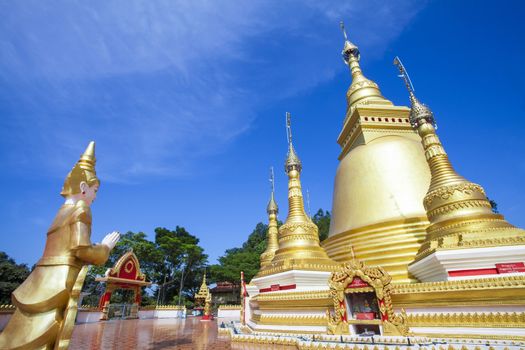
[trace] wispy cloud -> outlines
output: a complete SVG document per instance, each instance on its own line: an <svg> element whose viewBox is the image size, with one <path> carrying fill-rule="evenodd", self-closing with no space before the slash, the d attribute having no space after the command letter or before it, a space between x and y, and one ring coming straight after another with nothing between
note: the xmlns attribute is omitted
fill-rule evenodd
<svg viewBox="0 0 525 350"><path fill-rule="evenodd" d="M2 150L0 155L7 164L28 170L35 164L45 164L50 175L62 176L88 141L95 138L104 155L98 170L105 178L114 181L138 181L144 175L173 175L189 174L198 160L223 151L237 136L249 130L261 106L311 88L330 78L342 67L338 56L333 50L333 42L341 42L337 27L339 19L346 19L353 37L370 55L379 54L402 30L422 5L412 1L398 1L395 5L376 1L321 2L237 1L124 1L27 1L21 2L7 1L0 4L3 19L0 23L0 111L3 115L0 131Z"/></svg>

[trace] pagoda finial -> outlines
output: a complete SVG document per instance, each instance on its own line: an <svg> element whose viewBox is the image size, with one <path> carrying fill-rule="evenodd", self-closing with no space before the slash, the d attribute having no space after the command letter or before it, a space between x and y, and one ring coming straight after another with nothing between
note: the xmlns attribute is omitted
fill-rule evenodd
<svg viewBox="0 0 525 350"><path fill-rule="evenodd" d="M275 188L274 183L274 174L273 167L270 167L270 176L269 180L271 184L271 195L270 200L267 207L267 212L269 215L272 214L277 214L278 212L278 207L274 197L274 192Z"/></svg>
<svg viewBox="0 0 525 350"><path fill-rule="evenodd" d="M420 121L424 120L429 123L431 123L437 129L434 116L432 112L429 107L419 101L415 95L415 90L412 83L410 78L406 69L402 63L399 57L396 56L393 63L398 69L400 73L399 77L403 79L408 92L411 103L410 121L413 127L417 128L420 122Z"/></svg>
<svg viewBox="0 0 525 350"><path fill-rule="evenodd" d="M384 98L381 93L377 84L364 76L359 64L360 58L360 52L357 46L351 42L348 38L344 23L342 20L340 24L344 39L344 46L342 52L344 63L349 66L352 77L352 82L347 92L347 98L348 106L351 107L361 103L371 103L385 105L391 105L392 103Z"/></svg>
<svg viewBox="0 0 525 350"><path fill-rule="evenodd" d="M287 174L292 170L296 170L301 173L302 166L301 162L294 149L292 141L291 118L290 112L286 112L286 128L287 132L288 150L287 158L285 164L285 170Z"/></svg>
<svg viewBox="0 0 525 350"><path fill-rule="evenodd" d="M358 48L356 45L349 41L345 27L344 22L340 20L340 27L342 31L344 38L344 47L342 53L345 64L349 65L349 62L350 56L354 56L359 62L360 57L360 53Z"/></svg>

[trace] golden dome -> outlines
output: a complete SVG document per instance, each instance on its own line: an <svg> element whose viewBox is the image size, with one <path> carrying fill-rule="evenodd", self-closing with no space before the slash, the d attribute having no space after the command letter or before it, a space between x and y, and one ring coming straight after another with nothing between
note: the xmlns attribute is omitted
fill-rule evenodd
<svg viewBox="0 0 525 350"><path fill-rule="evenodd" d="M402 136L390 135L375 139L368 144L359 146L354 149L341 161L337 170L334 189L333 208L330 231L330 236L367 225L415 216L421 217L426 215L422 200L429 186L430 174L426 160L420 143L417 139L411 140Z"/></svg>
<svg viewBox="0 0 525 350"><path fill-rule="evenodd" d="M430 182L430 172L418 137L415 133L406 136L390 135L376 138L365 145L356 146L342 159L338 167L335 181L332 214L329 236L322 244L331 258L342 263L352 259L350 247L354 249L357 258L372 266L383 266L396 282L414 282L415 280L408 272L408 264L412 262L425 236L425 232L428 222L422 200L426 193Z"/></svg>

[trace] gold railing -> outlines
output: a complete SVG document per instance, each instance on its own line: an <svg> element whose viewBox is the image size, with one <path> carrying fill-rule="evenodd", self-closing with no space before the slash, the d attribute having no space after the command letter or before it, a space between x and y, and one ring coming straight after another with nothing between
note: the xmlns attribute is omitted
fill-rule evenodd
<svg viewBox="0 0 525 350"><path fill-rule="evenodd" d="M241 309L241 305L220 305L218 308L218 310L239 310Z"/></svg>

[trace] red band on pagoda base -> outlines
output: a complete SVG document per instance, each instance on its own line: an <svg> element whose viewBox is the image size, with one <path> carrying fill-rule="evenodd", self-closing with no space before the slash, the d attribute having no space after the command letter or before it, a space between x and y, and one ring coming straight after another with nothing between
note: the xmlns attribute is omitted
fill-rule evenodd
<svg viewBox="0 0 525 350"><path fill-rule="evenodd" d="M491 268L487 269L481 269L463 270L449 271L448 274L451 277L473 276L480 275L485 275L498 274L498 272L496 268Z"/></svg>
<svg viewBox="0 0 525 350"><path fill-rule="evenodd" d="M296 288L296 284L282 286L278 284L274 285L270 286L272 287L260 289L259 292L261 293L274 291L289 290L294 289Z"/></svg>
<svg viewBox="0 0 525 350"><path fill-rule="evenodd" d="M525 263L521 262L517 262L515 263L509 263L495 264L495 268L478 269L462 270L449 271L448 274L451 277L474 276L483 275L489 275L511 273L521 273L525 272Z"/></svg>

